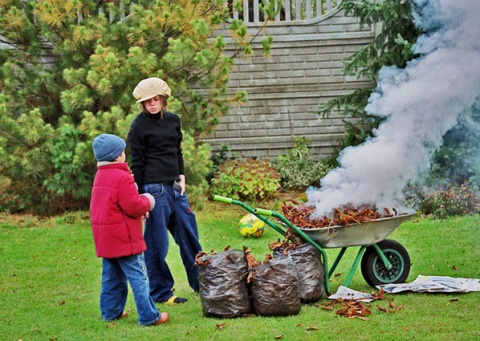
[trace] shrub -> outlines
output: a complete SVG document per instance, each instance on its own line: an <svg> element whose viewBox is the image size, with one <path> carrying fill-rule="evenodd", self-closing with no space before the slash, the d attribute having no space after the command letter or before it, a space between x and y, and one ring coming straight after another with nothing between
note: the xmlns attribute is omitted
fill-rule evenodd
<svg viewBox="0 0 480 341"><path fill-rule="evenodd" d="M288 190L295 189L303 190L312 185L318 186L319 181L330 171L331 167L325 161L315 161L309 152L310 141L303 137L295 138L294 146L287 155L282 155L272 160L272 165L281 175L281 187Z"/></svg>
<svg viewBox="0 0 480 341"><path fill-rule="evenodd" d="M210 191L211 195L217 195L229 197L233 199L251 201L261 200L276 197L280 188L280 180L281 176L271 165L269 159L257 160L249 158L244 161L233 160L227 161L222 164L212 180L212 185Z"/></svg>
<svg viewBox="0 0 480 341"><path fill-rule="evenodd" d="M418 192L417 196L418 204L418 210L427 215L431 215L437 218L442 219L452 216L460 216L472 214L478 212L479 206L478 188L467 185L462 185L460 186L448 186L444 189L433 192L428 192L424 189Z"/></svg>
<svg viewBox="0 0 480 341"><path fill-rule="evenodd" d="M215 174L219 171L220 167L224 162L237 159L237 154L230 151L230 146L226 143L221 145L220 149L212 152L210 159L212 163L212 169L207 176L207 180L210 185Z"/></svg>

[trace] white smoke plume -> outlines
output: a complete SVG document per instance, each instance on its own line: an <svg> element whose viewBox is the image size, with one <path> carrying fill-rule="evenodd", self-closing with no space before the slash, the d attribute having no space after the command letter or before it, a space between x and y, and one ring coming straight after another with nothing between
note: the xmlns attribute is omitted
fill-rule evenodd
<svg viewBox="0 0 480 341"><path fill-rule="evenodd" d="M361 145L344 149L339 156L339 167L333 170L322 179L320 188L309 188L307 191L308 203L316 206L315 216L330 215L333 209L345 205L361 206L367 204L374 204L379 208L385 207L409 210L401 207L404 200L402 191L411 180L415 180L420 173L428 169L434 152L442 145L444 134L456 125L460 115L473 105L480 93L480 0L411 0L420 10L415 19L416 24L425 28L427 33L418 40L415 51L421 56L410 62L405 69L385 68L381 70L377 89L370 96L369 103L365 109L369 113L386 119L374 132L373 137Z"/></svg>

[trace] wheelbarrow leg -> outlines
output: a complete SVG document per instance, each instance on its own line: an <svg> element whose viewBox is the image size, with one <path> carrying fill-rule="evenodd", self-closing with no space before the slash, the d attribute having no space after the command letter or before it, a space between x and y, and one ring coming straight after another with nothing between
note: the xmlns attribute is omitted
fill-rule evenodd
<svg viewBox="0 0 480 341"><path fill-rule="evenodd" d="M367 246L361 246L353 263L346 280L345 281L344 286L347 287L348 287L358 266L363 255L365 251Z"/></svg>
<svg viewBox="0 0 480 341"><path fill-rule="evenodd" d="M335 270L341 259L342 259L345 252L347 248L345 247L344 246L338 254L333 264L332 265L328 274L328 278L330 278L333 274Z"/></svg>

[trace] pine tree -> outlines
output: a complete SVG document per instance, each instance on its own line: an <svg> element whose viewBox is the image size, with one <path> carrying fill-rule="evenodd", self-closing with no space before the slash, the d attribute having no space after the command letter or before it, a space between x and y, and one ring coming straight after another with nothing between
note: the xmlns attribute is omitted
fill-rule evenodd
<svg viewBox="0 0 480 341"><path fill-rule="evenodd" d="M380 121L377 117L373 117L364 111L371 93L376 86L379 70L384 66L396 66L400 68L405 67L407 62L415 57L412 47L422 32L415 25L413 21L411 2L407 1L369 0L356 1L352 0L343 0L339 7L344 10L346 15L352 15L358 18L362 26L377 26L378 32L374 40L349 57L345 59L342 73L349 76L362 77L370 81L371 86L357 89L349 94L336 97L319 109L319 114L325 116L329 115L336 109L346 117L354 117L358 119L356 124L345 122L347 126L346 138L339 150L348 146L361 144L366 139L371 136L371 129L377 127ZM334 162L336 155L330 160Z"/></svg>
<svg viewBox="0 0 480 341"><path fill-rule="evenodd" d="M186 136L187 150L200 150L189 155L205 158L201 162L186 160L190 172L197 173L192 178L201 179L197 185L206 186L205 176L211 166L208 162L209 154L201 144L201 136L209 133L218 122L219 117L227 114L230 103L245 101L245 93L239 93L229 98L227 94L227 83L234 58L252 51L246 28L241 21L231 20L229 8L224 0L137 1L130 3L126 0L39 0L35 1L3 0L0 12L0 90L0 154L2 158L0 182L0 210L32 210L43 213L54 213L64 210L87 208L95 165L91 144L93 138L102 132L115 133L125 138L131 122L140 109L133 99L132 90L141 79L154 76L164 79L173 89L169 109L181 117ZM226 54L224 37L213 34L218 27L228 27L236 46ZM270 13L276 4L272 2L266 5L266 12ZM267 52L272 41L267 38L263 44ZM239 8L241 1L229 2L234 8ZM201 165L198 170L193 165Z"/></svg>

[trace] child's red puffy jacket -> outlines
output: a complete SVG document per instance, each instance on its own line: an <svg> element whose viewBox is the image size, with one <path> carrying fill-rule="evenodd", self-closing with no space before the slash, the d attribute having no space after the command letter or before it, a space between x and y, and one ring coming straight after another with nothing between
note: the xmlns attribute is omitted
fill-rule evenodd
<svg viewBox="0 0 480 341"><path fill-rule="evenodd" d="M100 163L93 184L90 206L91 223L97 256L107 258L116 258L140 253L146 251L146 245L143 238L142 223L142 216L152 208L152 201L146 195L139 195L135 182L127 163Z"/></svg>

